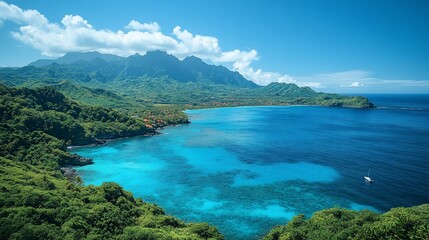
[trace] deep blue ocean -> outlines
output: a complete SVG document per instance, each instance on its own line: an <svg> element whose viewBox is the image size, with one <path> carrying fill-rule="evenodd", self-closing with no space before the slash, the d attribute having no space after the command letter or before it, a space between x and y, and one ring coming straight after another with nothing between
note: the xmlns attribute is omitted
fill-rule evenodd
<svg viewBox="0 0 429 240"><path fill-rule="evenodd" d="M104 146L77 148L72 151L86 157L94 158L95 164L77 168L86 184L100 185L103 181L115 181L138 197L163 207L167 213L186 221L202 221L212 223L229 239L256 239L268 232L274 225L283 224L301 212L310 217L315 211L336 206L352 209L368 209L383 212L393 207L418 205L429 202L429 95L366 95L376 105L377 109L354 109L305 106L267 107L242 107L186 111L193 123L164 129L161 135L149 137L139 137L113 141ZM370 167L374 184L367 184L362 177L367 174Z"/></svg>

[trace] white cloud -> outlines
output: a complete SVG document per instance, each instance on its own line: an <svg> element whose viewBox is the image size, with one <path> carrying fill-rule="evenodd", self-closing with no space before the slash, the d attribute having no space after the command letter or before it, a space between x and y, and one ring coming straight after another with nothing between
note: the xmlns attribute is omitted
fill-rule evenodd
<svg viewBox="0 0 429 240"><path fill-rule="evenodd" d="M178 42L178 47L172 51L172 53L181 57L187 56L191 54L199 57L212 59L221 54L221 50L218 43L218 39L214 37L208 36L194 35L185 29L186 30L182 30L180 26L176 26L173 30L173 35L175 35L179 41Z"/></svg>
<svg viewBox="0 0 429 240"><path fill-rule="evenodd" d="M316 86L317 84L310 81L306 83L297 82L289 76L274 72L267 72L251 67L252 63L259 59L257 51L253 49L246 51L240 50L222 51L217 38L212 36L195 35L179 26L175 27L169 36L161 32L161 28L157 22L141 23L136 20L131 20L124 30L113 31L109 30L98 30L82 17L77 15L66 15L60 23L51 23L40 13L36 10L23 10L17 6L0 1L0 21L11 21L21 25L18 31L11 33L14 38L40 51L44 55L51 57L61 56L68 52L95 51L123 56L127 56L137 53L143 54L151 50L162 50L181 58L192 55L219 64L230 64L234 70L238 71L245 77L261 85L266 85L272 82L279 82L296 83L301 85Z"/></svg>
<svg viewBox="0 0 429 240"><path fill-rule="evenodd" d="M358 82L354 82L348 86L353 87L361 87L364 85Z"/></svg>
<svg viewBox="0 0 429 240"><path fill-rule="evenodd" d="M307 76L294 76L294 79L299 82L306 83L310 83L305 85L313 88L317 88L325 90L345 88L355 87L359 87L363 86L365 82L367 82L370 77L370 72L359 70L351 70L353 71L348 71L329 73L320 73Z"/></svg>
<svg viewBox="0 0 429 240"><path fill-rule="evenodd" d="M251 79L258 84L262 85L266 85L272 82L291 83L299 84L294 79L287 75L282 75L276 72L267 72L263 71L260 69L255 70L251 67L247 66L248 67L237 68L244 76L250 79ZM234 68L236 68L237 64L234 64Z"/></svg>
<svg viewBox="0 0 429 240"><path fill-rule="evenodd" d="M324 73L318 74L318 77L325 79L328 79L338 81L352 81L366 79L371 75L371 73L367 71L357 70L350 70L352 71L347 71L331 73Z"/></svg>
<svg viewBox="0 0 429 240"><path fill-rule="evenodd" d="M131 20L129 24L126 27L126 29L138 31L149 32L158 32L160 31L160 27L158 23L157 22L147 23L143 23L143 24L135 20Z"/></svg>
<svg viewBox="0 0 429 240"><path fill-rule="evenodd" d="M67 28L71 28L69 29L75 28L75 29L79 28L83 28L92 29L93 27L85 20L80 16L77 16L67 15L62 19L61 23Z"/></svg>
<svg viewBox="0 0 429 240"><path fill-rule="evenodd" d="M233 70L240 72L245 78L250 79L256 83L260 85L267 85L272 82L291 83L296 84L300 86L317 86L319 83L309 82L299 82L295 80L291 77L285 74L281 74L276 72L268 72L261 69L256 70L250 66L252 62L259 60L259 58L256 50L246 51L234 50L227 52L222 52L221 56L214 60L216 62L233 62Z"/></svg>
<svg viewBox="0 0 429 240"><path fill-rule="evenodd" d="M320 73L307 76L294 76L295 80L300 82L313 81L317 81L320 85L309 86L327 92L358 93L419 93L425 93L429 92L429 81L420 80L420 81L411 79L407 80L389 79L391 80L374 77L371 72L360 70L347 71L330 73Z"/></svg>
<svg viewBox="0 0 429 240"><path fill-rule="evenodd" d="M10 5L2 1L0 1L0 20L5 20L12 21L19 24L31 24L39 26L42 26L48 24L48 20L41 14L36 10L27 10L23 11L22 9L15 5L11 4Z"/></svg>

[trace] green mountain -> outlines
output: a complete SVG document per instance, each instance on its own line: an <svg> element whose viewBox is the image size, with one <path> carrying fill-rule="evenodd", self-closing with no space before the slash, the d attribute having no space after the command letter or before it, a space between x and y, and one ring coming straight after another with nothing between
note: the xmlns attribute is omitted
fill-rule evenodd
<svg viewBox="0 0 429 240"><path fill-rule="evenodd" d="M245 78L237 72L233 72L224 67L206 64L200 59L193 56L180 60L173 56L161 51L152 51L143 56L137 54L126 58L93 52L87 53L72 53L56 60L42 61L37 61L25 67L19 68L0 68L0 81L8 86L40 87L48 85L60 90L67 96L77 101L85 103L118 108L124 108L128 105L174 104L184 106L181 108L234 106L247 105L286 105L295 104L363 108L370 108L374 106L364 97L350 97L316 92L307 87L299 87L294 84L278 83L272 83L265 87L259 86ZM93 92L102 92L102 96L99 96ZM84 92L79 94L80 90Z"/></svg>
<svg viewBox="0 0 429 240"><path fill-rule="evenodd" d="M116 80L146 76L154 77L167 76L180 82L200 82L254 88L258 85L246 79L236 72L232 72L221 66L215 66L204 63L201 59L194 57L188 57L181 61L174 56L161 51L152 51L143 56L136 54L125 58L107 54L101 54L97 52L77 53L69 53L60 58L51 60L37 60L28 66L41 67L51 74L44 73L53 78L65 78L64 74L58 72L67 69L65 72L72 75L71 78L79 82L87 82L93 80L98 82L105 83ZM86 73L89 77L83 78L72 70L82 73Z"/></svg>
<svg viewBox="0 0 429 240"><path fill-rule="evenodd" d="M315 91L308 87L298 87L298 86L294 84L278 83L270 83L270 84L264 87L259 90L260 94L265 95L277 96L284 97L313 97L317 95Z"/></svg>

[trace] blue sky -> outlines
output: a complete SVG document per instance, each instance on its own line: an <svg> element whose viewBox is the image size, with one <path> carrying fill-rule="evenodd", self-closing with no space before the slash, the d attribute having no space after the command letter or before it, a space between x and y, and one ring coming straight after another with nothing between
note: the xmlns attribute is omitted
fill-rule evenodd
<svg viewBox="0 0 429 240"><path fill-rule="evenodd" d="M138 52L143 55L147 50L161 49L182 58L188 55L195 55L210 63L223 65L262 85L272 82L292 82L302 86L309 86L319 91L332 92L366 93L379 92L429 93L429 6L429 1L421 0L385 0L332 0L260 1L256 0L216 1L185 0L181 1L112 1L53 0L35 1L10 1L0 2L0 66L22 66L40 58L58 57L69 51L97 51L125 56Z"/></svg>

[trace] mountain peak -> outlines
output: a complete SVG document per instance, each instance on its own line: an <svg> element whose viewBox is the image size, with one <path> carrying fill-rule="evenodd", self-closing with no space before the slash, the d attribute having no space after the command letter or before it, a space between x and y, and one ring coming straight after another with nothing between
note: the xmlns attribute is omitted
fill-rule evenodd
<svg viewBox="0 0 429 240"><path fill-rule="evenodd" d="M165 59L173 59L177 61L178 61L178 58L171 54L168 54L167 52L159 50L154 50L156 51L149 51L143 56L148 58Z"/></svg>
<svg viewBox="0 0 429 240"><path fill-rule="evenodd" d="M162 76L182 82L209 82L217 84L253 88L259 87L255 83L246 79L237 72L233 72L222 66L218 66L207 64L201 59L195 56L191 56L187 57L181 61L175 56L164 51L157 50L153 51L148 51L143 56L137 53L126 58L108 54L104 54L97 52L70 52L57 59L49 60L39 60L30 64L31 66L40 67L48 66L53 64L66 65L78 64L82 71L87 71L91 76L87 77L88 81L94 78L103 83L113 79L119 76L123 77L132 78L144 76L157 78Z"/></svg>
<svg viewBox="0 0 429 240"><path fill-rule="evenodd" d="M203 63L205 62L201 59L193 55L191 56L185 57L183 60L183 62L194 63Z"/></svg>
<svg viewBox="0 0 429 240"><path fill-rule="evenodd" d="M134 59L144 57L138 53L134 53L136 54L133 54L127 57L126 59Z"/></svg>
<svg viewBox="0 0 429 240"><path fill-rule="evenodd" d="M171 55L166 52L167 51L157 50L151 50L153 51L148 51L147 50L146 55Z"/></svg>

